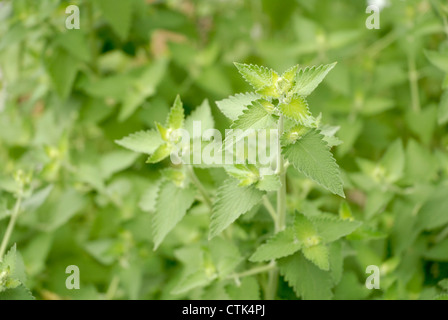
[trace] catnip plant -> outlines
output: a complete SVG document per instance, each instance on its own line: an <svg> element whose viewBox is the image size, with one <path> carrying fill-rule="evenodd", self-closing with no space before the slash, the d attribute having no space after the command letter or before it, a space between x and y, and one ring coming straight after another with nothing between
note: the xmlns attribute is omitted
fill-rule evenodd
<svg viewBox="0 0 448 320"><path fill-rule="evenodd" d="M173 293L193 298L195 290L242 289L244 299L252 298L250 291L261 287L265 299L276 299L280 276L293 288L297 296L303 298L316 298L329 297L331 288L341 278L342 262L342 247L340 239L360 227L360 222L354 221L347 207L341 207L340 217L333 214L304 212L288 204L288 199L298 196L288 189L288 171L295 170L324 189L340 197L345 197L341 175L330 148L342 142L334 136L338 128L322 124L321 115L313 116L306 97L312 93L337 63L312 67L293 67L281 74L265 67L236 63L236 67L242 76L253 88L253 92L237 94L217 103L218 108L231 122L229 134L222 140L219 133L213 133L214 122L210 106L206 101L186 117L180 97L176 97L165 124L156 123L156 129L137 132L117 141L122 147L148 155L147 164L163 163L159 178L147 196L153 201L151 229L156 250L188 212L194 212L195 208L203 207L209 219L208 236L193 238L191 247L179 249L174 255L185 265L184 272L174 285ZM242 219L254 219L258 214L271 216L271 226L266 233L257 235L245 243L232 228ZM201 179L198 170L216 173L217 167L224 170L226 178L215 188ZM261 162L259 157L250 157L254 150L270 153L269 161ZM213 164L194 160L198 153L202 156L213 153ZM222 151L232 150L230 161L223 161ZM254 136L254 130L258 130L258 139L248 139Z"/></svg>

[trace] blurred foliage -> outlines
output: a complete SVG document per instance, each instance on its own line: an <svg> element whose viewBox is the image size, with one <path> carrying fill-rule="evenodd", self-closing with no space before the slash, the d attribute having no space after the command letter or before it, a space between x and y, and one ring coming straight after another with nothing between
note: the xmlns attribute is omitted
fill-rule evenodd
<svg viewBox="0 0 448 320"><path fill-rule="evenodd" d="M20 214L7 249L16 243L1 264L0 298L8 298L7 290L15 290L18 298L29 295L23 284L39 299L96 299L263 298L265 275L222 280L207 286L180 280L185 274L205 274L220 266L236 273L253 265L247 260L272 231L268 213L263 209L243 217L230 230L228 238L217 238L208 243L209 211L198 201L155 252L151 224L159 172L166 164L145 165L145 158L123 149L113 142L135 131L154 128L154 121L163 123L177 94L181 95L187 115L208 98L217 129L224 130L229 123L214 103L234 93L250 91L235 69L233 61L261 64L282 72L294 64L311 65L339 62L324 82L308 99L315 115L321 112L326 123L339 126L338 138L345 142L332 150L343 172L346 200L334 196L293 171L288 172L288 207L312 216L323 212L364 222L359 229L330 248L341 269L335 274L313 274L323 281L312 298L357 299L442 299L447 297L448 259L448 6L444 0L394 0L381 11L381 28L370 30L365 27L367 2L361 1L321 0L249 0L95 0L87 1L38 0L0 1L0 216L0 235L4 236L17 199L22 199ZM381 290L367 290L364 285L367 265L381 266ZM198 174L212 192L223 183L222 170L198 170ZM70 265L80 266L82 290L67 290L65 268ZM66 30L66 7L73 4L80 7L81 29ZM278 297L284 299L298 298L286 282L281 282ZM12 269L23 268L19 275L4 278ZM283 271L293 262L285 261Z"/></svg>

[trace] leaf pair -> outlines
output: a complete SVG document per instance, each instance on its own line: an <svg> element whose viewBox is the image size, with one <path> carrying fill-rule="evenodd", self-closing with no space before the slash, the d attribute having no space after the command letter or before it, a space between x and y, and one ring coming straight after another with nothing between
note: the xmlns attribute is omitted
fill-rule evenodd
<svg viewBox="0 0 448 320"><path fill-rule="evenodd" d="M265 67L260 67L260 66L235 63L235 64L243 78L261 95L274 98L278 98L283 95L288 95L307 96L313 92L315 88L319 85L326 76L334 67L336 63L314 67L309 67L301 68L297 65L284 72L281 77L274 71Z"/></svg>
<svg viewBox="0 0 448 320"><path fill-rule="evenodd" d="M323 270L329 270L330 266L329 257L329 250L327 244L335 241L342 237L351 233L362 224L356 221L343 220L335 218L317 217L308 218L302 214L297 214L293 226L287 228L271 237L267 242L260 246L249 259L254 262L265 261L282 258L291 255L300 250L307 259Z"/></svg>

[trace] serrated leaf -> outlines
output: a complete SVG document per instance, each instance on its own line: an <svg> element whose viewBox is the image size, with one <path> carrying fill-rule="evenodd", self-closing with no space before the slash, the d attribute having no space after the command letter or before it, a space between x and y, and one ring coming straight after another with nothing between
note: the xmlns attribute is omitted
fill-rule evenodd
<svg viewBox="0 0 448 320"><path fill-rule="evenodd" d="M123 147L138 153L152 154L163 142L158 131L152 130L148 131L140 131L129 135L119 140L117 140L114 142Z"/></svg>
<svg viewBox="0 0 448 320"><path fill-rule="evenodd" d="M241 115L248 105L249 105L254 101L260 98L260 95L253 93L240 93L223 100L216 102L217 106L224 115L231 120L234 121Z"/></svg>
<svg viewBox="0 0 448 320"><path fill-rule="evenodd" d="M303 97L298 95L294 95L288 103L283 103L279 104L279 109L285 116L295 120L301 122L305 121L311 114L308 108L308 104Z"/></svg>
<svg viewBox="0 0 448 320"><path fill-rule="evenodd" d="M211 278L205 273L201 270L200 270L188 275L177 284L173 289L171 293L174 294L181 294L193 289L206 286L207 285L215 278Z"/></svg>
<svg viewBox="0 0 448 320"><path fill-rule="evenodd" d="M222 187L218 189L217 197L213 205L213 212L211 217L209 238L212 238L220 233L236 220L239 217L253 208L256 204L260 202L264 192L257 190L254 186L238 187L238 182L234 179L230 179L225 181Z"/></svg>
<svg viewBox="0 0 448 320"><path fill-rule="evenodd" d="M266 87L271 87L275 85L279 77L277 73L271 69L262 66L242 64L240 63L234 63L239 72L248 83L256 90L262 89Z"/></svg>
<svg viewBox="0 0 448 320"><path fill-rule="evenodd" d="M265 175L255 184L256 188L263 191L270 192L276 191L281 187L281 183L280 179L278 175Z"/></svg>
<svg viewBox="0 0 448 320"><path fill-rule="evenodd" d="M202 104L198 107L186 118L185 123L185 128L189 133L191 138L200 138L204 132L208 129L214 129L214 120L212 115L210 106L208 100L204 100ZM200 121L201 126L200 130L196 130L196 133L193 129L193 121Z"/></svg>
<svg viewBox="0 0 448 320"><path fill-rule="evenodd" d="M307 217L302 214L297 214L294 218L294 228L295 236L302 245L304 247L309 247L317 245L321 242L320 236L316 228L311 220Z"/></svg>
<svg viewBox="0 0 448 320"><path fill-rule="evenodd" d="M234 122L231 127L233 129L239 129L243 130L252 129L256 130L259 129L267 129L272 128L275 124L275 119L266 110L260 102L261 101L253 101L243 112Z"/></svg>
<svg viewBox="0 0 448 320"><path fill-rule="evenodd" d="M311 130L300 139L294 143L283 147L282 151L286 159L298 170L311 179L330 191L345 198L342 181L340 175L339 168L334 159L325 141L323 141L323 136L315 130Z"/></svg>
<svg viewBox="0 0 448 320"><path fill-rule="evenodd" d="M185 117L184 112L183 105L179 95L177 95L177 96L172 107L168 116L167 122L167 126L171 129L176 130L174 129L179 129L183 127Z"/></svg>
<svg viewBox="0 0 448 320"><path fill-rule="evenodd" d="M301 249L302 245L300 241L295 237L295 233L293 228L288 228L274 235L270 238L265 243L258 247L249 260L253 262L269 261L270 260L282 258L293 254Z"/></svg>
<svg viewBox="0 0 448 320"><path fill-rule="evenodd" d="M320 269L304 257L302 253L297 253L293 255L282 259L278 261L280 273L294 290L297 296L305 300L328 300L332 298L332 294L331 289L332 285L332 281L330 273Z"/></svg>
<svg viewBox="0 0 448 320"><path fill-rule="evenodd" d="M287 81L291 84L293 84L296 78L297 72L299 68L299 65L295 65L284 72L281 77Z"/></svg>
<svg viewBox="0 0 448 320"><path fill-rule="evenodd" d="M238 164L234 165L225 167L226 172L231 176L235 178L241 183L237 185L241 187L243 186L247 186L251 185L259 180L259 174L258 170L255 165L249 164Z"/></svg>
<svg viewBox="0 0 448 320"><path fill-rule="evenodd" d="M304 255L307 259L313 263L322 270L327 271L328 271L330 266L329 261L329 251L327 246L322 244L321 244L313 246L304 248L303 247L302 251Z"/></svg>
<svg viewBox="0 0 448 320"><path fill-rule="evenodd" d="M133 1L111 0L96 0L105 18L112 28L121 39L126 39L129 33L131 22L132 9Z"/></svg>
<svg viewBox="0 0 448 320"><path fill-rule="evenodd" d="M21 255L17 251L15 243L8 252L4 256L0 264L0 273L6 271L8 274L8 278L16 280L23 284L26 280L25 266Z"/></svg>
<svg viewBox="0 0 448 320"><path fill-rule="evenodd" d="M21 285L17 287L16 288L7 290L3 292L0 292L0 301L15 300L35 300L35 299L32 294L24 285Z"/></svg>
<svg viewBox="0 0 448 320"><path fill-rule="evenodd" d="M160 187L162 180L160 179L152 183L146 188L141 197L139 204L139 206L143 211L152 212L154 211L156 207L156 203Z"/></svg>
<svg viewBox="0 0 448 320"><path fill-rule="evenodd" d="M160 145L148 159L146 162L149 163L155 163L159 162L163 160L169 156L172 150L172 146L170 144L166 143L165 143L161 145Z"/></svg>
<svg viewBox="0 0 448 320"><path fill-rule="evenodd" d="M190 208L194 201L196 193L194 189L188 188L178 188L173 183L166 181L161 185L157 200L156 209L153 218L154 242L154 250L158 247L165 237L177 224L183 217L188 209Z"/></svg>
<svg viewBox="0 0 448 320"><path fill-rule="evenodd" d="M323 242L327 243L335 241L345 236L350 234L363 224L359 221L342 220L338 218L322 217L311 217L310 219L313 223Z"/></svg>
<svg viewBox="0 0 448 320"><path fill-rule="evenodd" d="M325 65L302 68L297 72L295 84L291 92L303 96L307 96L312 93L315 89L323 80L329 72L333 69L337 62L331 64Z"/></svg>
<svg viewBox="0 0 448 320"><path fill-rule="evenodd" d="M343 143L344 142L337 137L335 135L340 128L339 126L333 126L325 125L319 128L320 132L324 137L323 139L327 142L328 147L338 146L339 145Z"/></svg>

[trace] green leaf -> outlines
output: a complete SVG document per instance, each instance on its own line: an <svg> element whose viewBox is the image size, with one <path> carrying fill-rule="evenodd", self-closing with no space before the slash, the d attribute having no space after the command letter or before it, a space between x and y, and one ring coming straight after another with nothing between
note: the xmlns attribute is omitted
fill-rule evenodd
<svg viewBox="0 0 448 320"><path fill-rule="evenodd" d="M280 273L294 290L297 296L302 298L305 300L328 300L332 298L332 294L331 289L332 285L332 281L330 273L322 270L309 261L300 252L293 255L282 259L278 261Z"/></svg>
<svg viewBox="0 0 448 320"><path fill-rule="evenodd" d="M315 130L311 130L301 138L293 144L284 146L282 151L286 159L293 164L295 168L311 179L330 191L345 198L342 181L340 175L339 168L334 159L325 141L323 141L323 136Z"/></svg>
<svg viewBox="0 0 448 320"><path fill-rule="evenodd" d="M159 59L152 64L145 67L137 77L130 82L130 86L125 92L123 103L118 119L121 121L126 121L146 99L154 95L159 84L166 72L167 64L167 59Z"/></svg>
<svg viewBox="0 0 448 320"><path fill-rule="evenodd" d="M357 275L353 271L349 271L344 273L340 282L334 289L335 296L334 297L335 300L362 300L368 297L370 291L366 288L365 284L359 282Z"/></svg>
<svg viewBox="0 0 448 320"><path fill-rule="evenodd" d="M438 114L437 116L439 125L443 125L447 123L448 121L448 90L446 90L442 95L438 109Z"/></svg>
<svg viewBox="0 0 448 320"><path fill-rule="evenodd" d="M10 300L35 300L35 299L32 294L24 285L21 285L17 287L16 288L7 290L3 292L0 292L0 301L3 300L5 301Z"/></svg>
<svg viewBox="0 0 448 320"><path fill-rule="evenodd" d="M446 239L428 249L424 252L424 257L429 260L436 261L448 261L448 239Z"/></svg>
<svg viewBox="0 0 448 320"><path fill-rule="evenodd" d="M226 172L231 176L239 180L239 182L241 182L237 185L241 187L251 185L258 181L260 177L259 176L259 172L256 166L251 164L238 164L234 165L225 167Z"/></svg>
<svg viewBox="0 0 448 320"><path fill-rule="evenodd" d="M217 105L221 112L228 118L233 121L237 120L238 118L243 112L246 108L245 107L249 105L254 101L259 99L260 95L253 93L240 93L223 100L215 102Z"/></svg>
<svg viewBox="0 0 448 320"><path fill-rule="evenodd" d="M327 246L325 245L319 244L321 245L316 245L309 247L303 248L302 250L303 254L306 258L317 266L321 269L325 271L328 271L330 267L329 260L329 251Z"/></svg>
<svg viewBox="0 0 448 320"><path fill-rule="evenodd" d="M405 154L403 146L401 139L397 139L396 141L389 146L386 152L382 158L380 164L385 170L386 179L389 183L393 183L399 180L403 175L405 164Z"/></svg>
<svg viewBox="0 0 448 320"><path fill-rule="evenodd" d="M174 129L179 129L183 127L185 117L184 112L183 105L179 95L177 95L177 96L172 107L168 116L167 122L167 126L171 129L176 130Z"/></svg>
<svg viewBox="0 0 448 320"><path fill-rule="evenodd" d="M303 247L309 247L320 244L321 239L317 230L313 223L309 218L302 214L297 214L294 218L294 230L296 238L299 240Z"/></svg>
<svg viewBox="0 0 448 320"><path fill-rule="evenodd" d="M212 238L220 233L236 220L238 217L252 209L256 204L260 202L264 192L257 190L254 186L238 187L238 182L234 179L229 179L223 183L222 187L218 189L217 197L213 205L213 212L211 217L209 238Z"/></svg>
<svg viewBox="0 0 448 320"><path fill-rule="evenodd" d="M255 277L244 277L238 285L231 285L227 287L227 291L232 300L260 300L260 287Z"/></svg>
<svg viewBox="0 0 448 320"><path fill-rule="evenodd" d="M155 163L159 162L163 160L169 156L172 150L172 146L170 144L166 143L165 143L161 145L160 145L148 159L146 162L149 163Z"/></svg>
<svg viewBox="0 0 448 320"><path fill-rule="evenodd" d="M55 49L55 50L52 56L46 60L47 70L50 77L57 93L63 99L67 98L71 90L77 73L79 68L79 61L62 49Z"/></svg>
<svg viewBox="0 0 448 320"><path fill-rule="evenodd" d="M329 72L333 69L337 62L330 64L326 65L322 65L317 67L314 66L310 68L311 67L302 68L297 72L295 85L291 91L295 94L302 96L307 96L312 93L315 89L323 80Z"/></svg>
<svg viewBox="0 0 448 320"><path fill-rule="evenodd" d="M0 273L7 272L7 278L16 280L20 282L20 283L24 283L26 280L25 266L21 255L17 251L15 243L8 252L4 255L3 259L0 263Z"/></svg>
<svg viewBox="0 0 448 320"><path fill-rule="evenodd" d="M448 187L444 186L439 186L438 188L423 205L418 213L418 221L417 225L421 228L425 230L431 230L448 224L448 216L446 208L448 208Z"/></svg>
<svg viewBox="0 0 448 320"><path fill-rule="evenodd" d="M268 129L273 127L276 123L274 118L266 110L263 106L260 101L255 101L250 105L249 105L232 125L231 128L244 130L251 129L257 130L258 129Z"/></svg>
<svg viewBox="0 0 448 320"><path fill-rule="evenodd" d="M265 243L258 247L249 260L253 262L269 261L270 260L282 258L293 254L302 248L302 244L295 236L295 232L293 228L288 228L270 237Z"/></svg>
<svg viewBox="0 0 448 320"><path fill-rule="evenodd" d="M265 175L261 177L261 179L255 184L256 188L263 191L270 192L277 191L281 186L281 184L280 179L278 175Z"/></svg>
<svg viewBox="0 0 448 320"><path fill-rule="evenodd" d="M359 221L342 220L338 218L322 217L311 217L310 219L313 223L316 228L319 235L325 243L333 242L345 236L350 234L363 224Z"/></svg>
<svg viewBox="0 0 448 320"><path fill-rule="evenodd" d="M84 62L88 62L91 57L91 52L89 49L88 38L86 34L81 30L74 29L58 34L55 39L53 43L57 44L63 48L70 54L77 59Z"/></svg>
<svg viewBox="0 0 448 320"><path fill-rule="evenodd" d="M119 140L117 140L114 142L123 147L138 153L152 154L163 142L161 138L159 133L155 130L149 130L147 131L140 131L129 135Z"/></svg>
<svg viewBox="0 0 448 320"><path fill-rule="evenodd" d="M256 90L262 89L266 87L271 87L275 85L279 77L277 73L271 69L262 66L242 64L240 63L234 63L239 72L248 83Z"/></svg>
<svg viewBox="0 0 448 320"><path fill-rule="evenodd" d="M186 118L185 123L185 128L189 133L191 138L200 138L204 132L208 129L214 129L214 120L212 115L210 106L208 100L204 100L202 104L198 107ZM193 129L193 121L200 121L201 125L201 129L196 135Z"/></svg>
<svg viewBox="0 0 448 320"><path fill-rule="evenodd" d="M166 181L161 185L157 200L156 209L153 216L154 244L154 251L158 247L165 237L177 224L184 216L187 210L190 208L194 201L196 193L194 189L188 188L178 188L173 183Z"/></svg>
<svg viewBox="0 0 448 320"><path fill-rule="evenodd" d="M225 240L219 237L215 237L215 238L211 240L209 244L210 248L210 252L212 260L218 272L219 278L224 279L228 275L235 270L235 269L243 260L237 246L229 240Z"/></svg>
<svg viewBox="0 0 448 320"><path fill-rule="evenodd" d="M105 18L117 35L119 35L122 40L126 39L129 33L131 22L132 9L133 1L111 0L96 0Z"/></svg>
<svg viewBox="0 0 448 320"><path fill-rule="evenodd" d="M305 121L307 117L312 116L308 108L308 104L303 97L298 95L294 95L289 102L279 104L279 108L282 113L287 117L297 121L301 122Z"/></svg>
<svg viewBox="0 0 448 320"><path fill-rule="evenodd" d="M446 73L448 73L448 55L445 53L443 53L435 51L424 50L424 52L428 60L435 66L441 70Z"/></svg>
<svg viewBox="0 0 448 320"><path fill-rule="evenodd" d="M155 210L156 206L157 198L162 180L160 179L158 180L150 183L150 184L145 190L142 195L139 203L139 207L144 211L148 212L152 212Z"/></svg>

